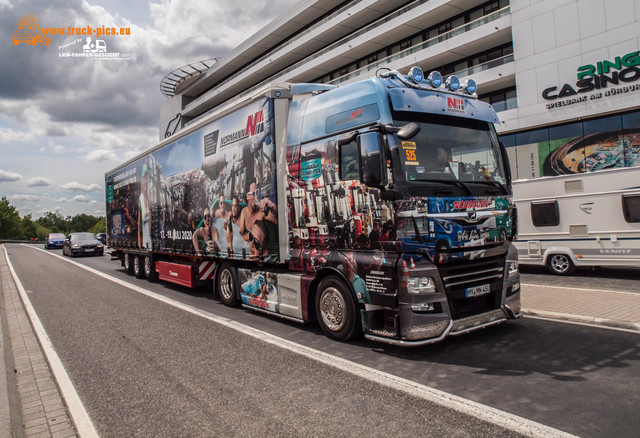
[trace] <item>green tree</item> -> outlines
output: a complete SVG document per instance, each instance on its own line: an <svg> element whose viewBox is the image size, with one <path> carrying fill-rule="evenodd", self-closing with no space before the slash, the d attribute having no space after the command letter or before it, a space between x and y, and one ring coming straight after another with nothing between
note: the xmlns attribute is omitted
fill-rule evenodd
<svg viewBox="0 0 640 438"><path fill-rule="evenodd" d="M99 220L89 231L94 234L102 233L106 233L106 218L102 217L98 217Z"/></svg>
<svg viewBox="0 0 640 438"><path fill-rule="evenodd" d="M67 234L69 233L69 224L60 213L47 212L35 221L43 227L48 229L52 232L59 232Z"/></svg>
<svg viewBox="0 0 640 438"><path fill-rule="evenodd" d="M85 232L90 231L93 226L100 220L94 216L92 216L85 214L80 214L70 218L66 218L69 223L70 230L73 232Z"/></svg>
<svg viewBox="0 0 640 438"><path fill-rule="evenodd" d="M21 218L18 211L9 202L5 196L3 196L0 201L0 239L24 239L24 235Z"/></svg>
<svg viewBox="0 0 640 438"><path fill-rule="evenodd" d="M46 228L36 221L37 222L34 222L36 228L36 232L38 239L38 240L43 241L47 238L49 234L53 232L50 228Z"/></svg>
<svg viewBox="0 0 640 438"><path fill-rule="evenodd" d="M22 219L22 227L25 238L30 239L34 238L38 238L36 226L32 219L32 214L27 214Z"/></svg>

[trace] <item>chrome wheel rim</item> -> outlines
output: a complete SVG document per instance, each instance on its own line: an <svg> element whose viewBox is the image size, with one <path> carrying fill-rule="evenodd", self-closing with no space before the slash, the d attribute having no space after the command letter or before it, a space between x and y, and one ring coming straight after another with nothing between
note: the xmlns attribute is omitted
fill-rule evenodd
<svg viewBox="0 0 640 438"><path fill-rule="evenodd" d="M151 272L151 264L150 257L145 257L144 264L144 268L145 274L147 277L150 276Z"/></svg>
<svg viewBox="0 0 640 438"><path fill-rule="evenodd" d="M134 266L133 264L134 270L134 272L137 273L139 272L140 266L139 261L139 257L134 257L134 262L133 260Z"/></svg>
<svg viewBox="0 0 640 438"><path fill-rule="evenodd" d="M567 257L563 255L554 255L551 260L551 264L554 270L558 272L564 272L568 269L569 265L569 262Z"/></svg>
<svg viewBox="0 0 640 438"><path fill-rule="evenodd" d="M130 268L130 257L127 255L125 255L124 263L126 271L127 270Z"/></svg>
<svg viewBox="0 0 640 438"><path fill-rule="evenodd" d="M226 301L232 298L234 293L233 286L233 281L231 272L227 269L224 269L220 275L219 287L219 291L222 296Z"/></svg>
<svg viewBox="0 0 640 438"><path fill-rule="evenodd" d="M345 313L346 304L342 295L335 287L329 287L323 291L320 300L320 311L323 323L330 331L338 331L343 328L346 322Z"/></svg>

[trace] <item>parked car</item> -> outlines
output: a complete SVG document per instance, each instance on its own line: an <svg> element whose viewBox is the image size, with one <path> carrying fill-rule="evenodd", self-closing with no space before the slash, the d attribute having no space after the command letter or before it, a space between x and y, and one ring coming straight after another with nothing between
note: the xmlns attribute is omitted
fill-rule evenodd
<svg viewBox="0 0 640 438"><path fill-rule="evenodd" d="M62 233L50 233L46 239L45 240L45 249L58 248L62 248L65 240L65 235Z"/></svg>
<svg viewBox="0 0 640 438"><path fill-rule="evenodd" d="M82 232L78 233L71 233L68 238L64 241L63 250L63 254L72 257L76 255L97 255L102 256L104 253L104 245L98 240L95 237L92 233L86 232Z"/></svg>
<svg viewBox="0 0 640 438"><path fill-rule="evenodd" d="M99 234L95 234L95 238L101 242L105 245L106 245L106 233L97 233Z"/></svg>

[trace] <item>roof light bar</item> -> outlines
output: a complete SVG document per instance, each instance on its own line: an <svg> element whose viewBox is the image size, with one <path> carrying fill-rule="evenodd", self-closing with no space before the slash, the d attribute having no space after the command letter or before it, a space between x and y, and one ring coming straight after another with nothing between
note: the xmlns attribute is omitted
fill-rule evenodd
<svg viewBox="0 0 640 438"><path fill-rule="evenodd" d="M477 86L475 81L472 79L467 79L464 84L463 87L464 91L470 94L475 94L477 90Z"/></svg>
<svg viewBox="0 0 640 438"><path fill-rule="evenodd" d="M433 87L435 88L439 88L442 84L442 75L438 72L436 71L432 71L427 78L427 83Z"/></svg>
<svg viewBox="0 0 640 438"><path fill-rule="evenodd" d="M446 79L445 86L448 90L454 91L458 90L460 86L460 82L457 76L453 75L451 75Z"/></svg>
<svg viewBox="0 0 640 438"><path fill-rule="evenodd" d="M421 83L424 79L424 74L421 68L417 67L412 67L408 74L409 77L413 82L417 83Z"/></svg>

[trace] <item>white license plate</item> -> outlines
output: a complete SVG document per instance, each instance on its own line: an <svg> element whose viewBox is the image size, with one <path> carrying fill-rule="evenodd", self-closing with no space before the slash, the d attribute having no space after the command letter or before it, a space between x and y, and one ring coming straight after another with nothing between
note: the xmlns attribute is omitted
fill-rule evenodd
<svg viewBox="0 0 640 438"><path fill-rule="evenodd" d="M486 285L482 285L474 287L466 288L465 291L465 297L470 298L488 294L490 293L490 285L488 284L484 284Z"/></svg>
<svg viewBox="0 0 640 438"><path fill-rule="evenodd" d="M85 252L93 252L96 250L92 249L84 249Z"/></svg>

